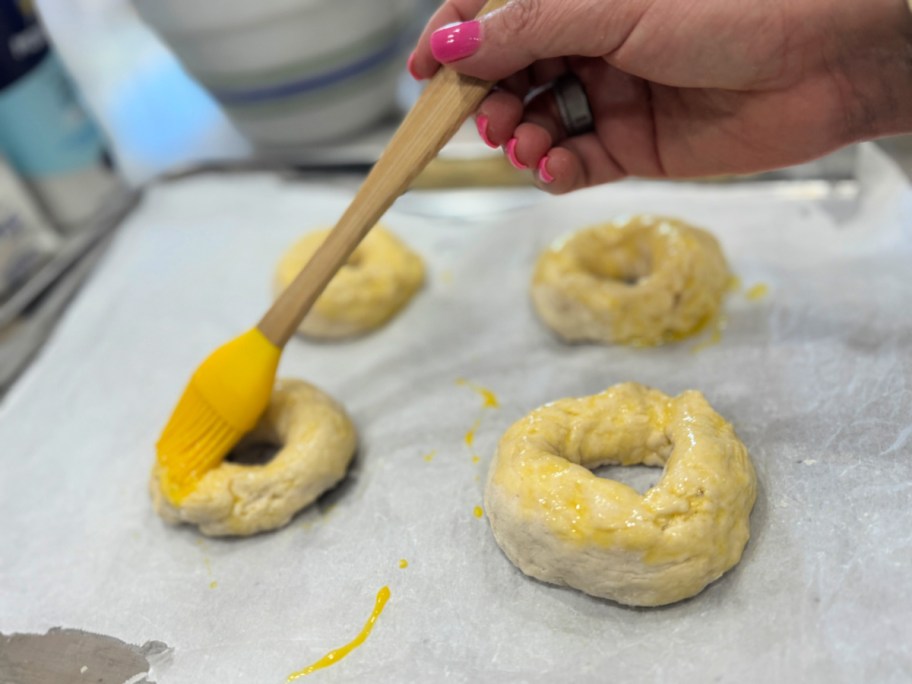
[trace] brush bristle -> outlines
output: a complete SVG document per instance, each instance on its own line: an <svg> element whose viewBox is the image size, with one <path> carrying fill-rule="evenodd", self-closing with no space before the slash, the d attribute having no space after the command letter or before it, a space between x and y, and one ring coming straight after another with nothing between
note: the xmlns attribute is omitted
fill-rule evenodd
<svg viewBox="0 0 912 684"><path fill-rule="evenodd" d="M269 403L281 350L256 327L218 348L206 358L191 378L157 444L158 467L162 491L169 501L176 505L191 492L207 472L218 465L245 433L253 428Z"/></svg>
<svg viewBox="0 0 912 684"><path fill-rule="evenodd" d="M218 465L242 437L243 433L230 426L194 386L191 381L178 403L157 444L157 459L161 474L162 491L172 504L177 504L190 493L205 473Z"/></svg>

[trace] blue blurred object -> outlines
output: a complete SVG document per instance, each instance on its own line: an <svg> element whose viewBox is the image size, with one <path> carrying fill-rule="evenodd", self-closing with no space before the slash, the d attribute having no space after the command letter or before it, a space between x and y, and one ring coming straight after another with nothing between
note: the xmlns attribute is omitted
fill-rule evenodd
<svg viewBox="0 0 912 684"><path fill-rule="evenodd" d="M95 125L82 109L56 55L45 49L41 59L28 72L17 73L14 78L8 70L0 73L0 148L20 174L30 179L74 171L100 162L104 152L102 139ZM0 36L7 27L0 25Z"/></svg>
<svg viewBox="0 0 912 684"><path fill-rule="evenodd" d="M168 167L177 161L186 160L187 151L194 149L200 139L204 139L215 129L224 124L224 116L219 107L207 93L191 80L175 60L167 59L148 64L119 90L112 99L109 112L110 124L122 140L128 141L131 153L143 159L146 163L159 168Z"/></svg>
<svg viewBox="0 0 912 684"><path fill-rule="evenodd" d="M249 157L250 149L210 96L188 76L169 50L139 19L129 0L38 0L41 16L58 52L79 88L81 96L104 132L122 175L133 185L139 185L165 173L201 162L230 160Z"/></svg>
<svg viewBox="0 0 912 684"><path fill-rule="evenodd" d="M96 125L87 114L44 31L31 2L24 0L0 0L0 148L60 229L74 230L86 227L109 198L123 189L115 173L109 168L102 138Z"/></svg>

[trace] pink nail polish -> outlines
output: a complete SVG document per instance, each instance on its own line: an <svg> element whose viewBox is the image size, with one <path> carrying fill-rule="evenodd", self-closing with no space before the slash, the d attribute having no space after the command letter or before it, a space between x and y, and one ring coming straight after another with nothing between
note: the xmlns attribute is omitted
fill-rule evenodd
<svg viewBox="0 0 912 684"><path fill-rule="evenodd" d="M492 149L496 149L498 145L492 142L489 137L487 132L488 122L488 116L481 115L476 118L476 126L479 134L485 144Z"/></svg>
<svg viewBox="0 0 912 684"><path fill-rule="evenodd" d="M441 63L448 63L465 58L475 53L479 49L481 38L481 23L475 20L458 23L448 24L433 32L430 39L430 45L433 56Z"/></svg>
<svg viewBox="0 0 912 684"><path fill-rule="evenodd" d="M554 181L554 177L549 173L547 168L548 156L546 155L538 162L537 169L539 178L543 183L548 184L552 183Z"/></svg>
<svg viewBox="0 0 912 684"><path fill-rule="evenodd" d="M416 57L416 53L412 52L409 57L407 61L407 69L409 73L414 80L419 81L423 79L416 73L414 64Z"/></svg>
<svg viewBox="0 0 912 684"><path fill-rule="evenodd" d="M516 169L523 170L529 168L517 159L515 151L517 143L517 139L513 136L504 147L509 161Z"/></svg>

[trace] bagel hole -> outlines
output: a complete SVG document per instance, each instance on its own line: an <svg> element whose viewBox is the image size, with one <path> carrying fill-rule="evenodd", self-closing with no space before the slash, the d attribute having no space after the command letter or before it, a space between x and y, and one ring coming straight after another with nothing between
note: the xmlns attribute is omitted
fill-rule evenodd
<svg viewBox="0 0 912 684"><path fill-rule="evenodd" d="M659 466L634 465L630 466L610 465L604 465L592 469L593 474L599 477L620 482L629 486L639 493L643 494L658 483L664 469Z"/></svg>
<svg viewBox="0 0 912 684"><path fill-rule="evenodd" d="M581 260L582 265L587 272L598 279L616 281L632 286L652 273L652 262L651 253L646 249L637 249L636 245L620 245L610 250L603 249L584 254Z"/></svg>
<svg viewBox="0 0 912 684"><path fill-rule="evenodd" d="M282 447L277 437L272 435L259 432L246 435L226 457L225 461L245 466L264 466L273 460Z"/></svg>

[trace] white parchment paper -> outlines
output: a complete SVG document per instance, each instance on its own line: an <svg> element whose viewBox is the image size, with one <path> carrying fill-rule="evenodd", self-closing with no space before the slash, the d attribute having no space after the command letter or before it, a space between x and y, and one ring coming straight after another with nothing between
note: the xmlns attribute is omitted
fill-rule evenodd
<svg viewBox="0 0 912 684"><path fill-rule="evenodd" d="M393 596L367 642L344 661L311 677L315 681L901 682L912 678L912 301L910 192L899 171L872 149L862 153L858 200L835 198L824 186L619 184L560 198L521 194L406 196L386 222L426 257L430 283L403 315L374 335L347 344L290 343L279 374L310 379L345 403L359 427L362 447L345 485L276 533L235 541L204 540L191 528L168 528L153 513L145 490L154 441L191 372L211 349L254 323L268 303L272 269L283 250L303 232L332 223L351 197L342 191L259 175L198 176L151 190L41 355L0 407L0 632L37 632L58 625L109 634L135 644L158 639L174 648L171 662L153 675L158 683L282 682L287 675L354 637L370 612L378 588L389 584ZM699 388L734 425L752 453L761 485L742 564L696 598L664 609L634 610L527 579L507 561L473 508L481 504L484 474L500 434L526 411L558 397L589 394L630 379L671 392ZM757 302L735 293L727 302L728 326L720 342L694 354L694 342L647 350L563 345L536 321L526 288L536 254L558 235L621 214L643 212L677 215L716 232L745 286L765 282L770 294ZM493 389L502 406L489 410L460 377ZM463 436L480 418L473 450Z"/></svg>

